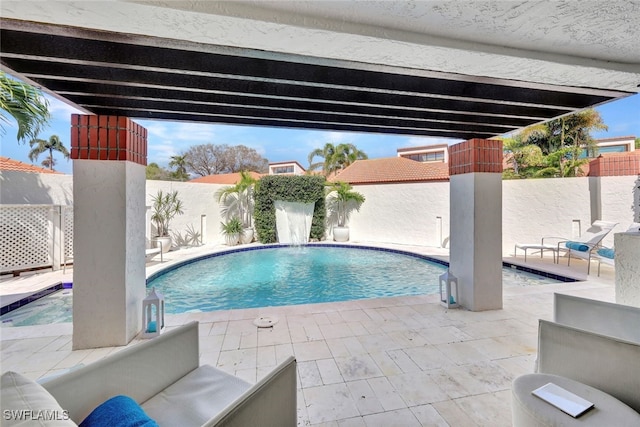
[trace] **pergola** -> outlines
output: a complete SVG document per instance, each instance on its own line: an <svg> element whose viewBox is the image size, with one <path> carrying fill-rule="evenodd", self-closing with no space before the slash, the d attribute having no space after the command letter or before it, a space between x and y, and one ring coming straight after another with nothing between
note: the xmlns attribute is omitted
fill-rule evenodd
<svg viewBox="0 0 640 427"><path fill-rule="evenodd" d="M74 348L125 344L139 331L139 305L144 293L143 218L146 132L129 120L136 118L430 136L468 140L451 148L451 268L462 282L462 304L473 310L501 308L501 144L490 138L638 92L640 79L640 5L631 2L567 1L420 1L416 2L356 1L138 1L3 1L0 37L2 68L88 113L73 120L72 133L76 219L76 267L74 271ZM122 156L109 157L116 141L108 135L123 135ZM98 298L107 308L95 320ZM92 193L92 184L108 187ZM102 206L107 215L95 218ZM113 334L99 331L106 324ZM95 276L106 277L97 285Z"/></svg>

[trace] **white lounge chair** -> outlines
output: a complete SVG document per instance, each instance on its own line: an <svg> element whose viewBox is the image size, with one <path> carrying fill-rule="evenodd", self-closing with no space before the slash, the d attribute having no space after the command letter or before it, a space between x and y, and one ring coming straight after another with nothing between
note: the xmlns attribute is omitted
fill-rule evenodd
<svg viewBox="0 0 640 427"><path fill-rule="evenodd" d="M517 255L517 249L523 250L525 254L525 263L528 250L539 250L542 257L545 250L552 251L554 258L554 262L559 262L559 257L562 251L566 252L571 258L572 253L575 258L589 259L593 248L597 247L605 236L618 224L616 223L607 221L597 220L579 237L572 239L564 237L556 237L550 236L542 237L541 243L516 243L514 250L514 255ZM588 258L583 258L584 254ZM568 263L570 264L570 257Z"/></svg>
<svg viewBox="0 0 640 427"><path fill-rule="evenodd" d="M615 251L613 247L611 248L599 248L591 255L592 259L598 262L598 276L600 276L601 264L603 263L607 265L614 266L615 264L615 259L614 257ZM633 232L640 233L640 223L635 223L631 223L631 224L627 230L627 232Z"/></svg>
<svg viewBox="0 0 640 427"><path fill-rule="evenodd" d="M590 228L585 231L582 235L574 239L569 239L558 243L558 251L564 250L568 257L568 266L572 257L587 260L587 273L589 275L592 256L598 248L602 247L600 244L604 237L618 224L613 222L597 220L593 223ZM564 247L560 246L564 243Z"/></svg>

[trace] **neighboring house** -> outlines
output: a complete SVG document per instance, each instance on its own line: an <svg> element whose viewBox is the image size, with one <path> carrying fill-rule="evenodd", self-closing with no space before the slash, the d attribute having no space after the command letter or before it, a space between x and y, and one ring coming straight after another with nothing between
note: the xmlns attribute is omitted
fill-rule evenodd
<svg viewBox="0 0 640 427"><path fill-rule="evenodd" d="M622 137L616 137L600 139L595 139L596 144L598 147L598 154L618 153L631 152L635 151L635 136L624 136ZM584 155L587 154L585 149Z"/></svg>
<svg viewBox="0 0 640 427"><path fill-rule="evenodd" d="M279 162L269 163L269 175L301 175L305 174L306 170L296 161L285 161Z"/></svg>
<svg viewBox="0 0 640 427"><path fill-rule="evenodd" d="M62 174L54 170L43 168L29 164L6 157L0 156L0 171L12 171L32 173L39 173Z"/></svg>
<svg viewBox="0 0 640 427"><path fill-rule="evenodd" d="M401 157L391 157L356 161L333 177L328 179L331 181L340 181L347 182L353 185L362 184L405 183L435 181L449 181L449 175L448 164L443 162L420 162Z"/></svg>
<svg viewBox="0 0 640 427"><path fill-rule="evenodd" d="M238 173L219 174L215 174L201 177L190 180L189 182L196 183L205 183L216 184L233 185L239 182L241 178L239 171ZM265 174L261 174L254 172L249 172L252 178L256 179L260 179Z"/></svg>
<svg viewBox="0 0 640 427"><path fill-rule="evenodd" d="M448 163L448 144L444 143L445 144L437 144L425 146L414 147L398 148L397 151L397 156L420 162L437 162Z"/></svg>

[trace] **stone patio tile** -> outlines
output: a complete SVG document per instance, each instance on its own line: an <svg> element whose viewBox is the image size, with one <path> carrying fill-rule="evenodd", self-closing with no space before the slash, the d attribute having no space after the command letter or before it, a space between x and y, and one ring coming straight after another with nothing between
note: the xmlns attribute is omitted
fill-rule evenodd
<svg viewBox="0 0 640 427"><path fill-rule="evenodd" d="M276 355L276 360L277 364L281 363L289 357L294 355L293 345L291 343L288 343L284 344L279 344L274 346L275 351Z"/></svg>
<svg viewBox="0 0 640 427"><path fill-rule="evenodd" d="M257 348L251 348L249 349L241 349L237 350L221 351L218 361L218 367L226 367L228 372L232 369L235 371L245 369L255 369L257 365Z"/></svg>
<svg viewBox="0 0 640 427"><path fill-rule="evenodd" d="M345 381L351 381L376 377L384 375L382 373L372 358L368 355L360 355L356 356L335 358L335 361Z"/></svg>
<svg viewBox="0 0 640 427"><path fill-rule="evenodd" d="M222 350L225 339L225 335L211 335L207 336L201 336L199 340L200 341L199 348L201 352L209 352L216 351L218 352Z"/></svg>
<svg viewBox="0 0 640 427"><path fill-rule="evenodd" d="M342 338L346 337L353 336L352 331L346 323L342 322L343 323L338 323L326 324L318 325L323 336L326 339Z"/></svg>
<svg viewBox="0 0 640 427"><path fill-rule="evenodd" d="M431 404L431 405L445 421L449 426L456 427L476 427L479 425L474 422L473 418L463 411L461 407L457 405L455 400L448 400L446 401L438 402Z"/></svg>
<svg viewBox="0 0 640 427"><path fill-rule="evenodd" d="M410 409L419 422L421 426L444 427L448 427L449 425L445 420L432 405L428 404L429 405L423 405L417 406L410 408Z"/></svg>
<svg viewBox="0 0 640 427"><path fill-rule="evenodd" d="M443 344L470 340L473 338L462 331L457 327L453 326L438 326L433 328L421 329L418 331L420 335L424 337L429 344Z"/></svg>
<svg viewBox="0 0 640 427"><path fill-rule="evenodd" d="M315 361L306 361L297 363L297 368L299 379L299 384L301 388L317 387L323 385L323 382L317 365Z"/></svg>
<svg viewBox="0 0 640 427"><path fill-rule="evenodd" d="M316 361L319 372L322 379L322 383L326 385L329 384L345 382L336 363L334 359L322 359Z"/></svg>
<svg viewBox="0 0 640 427"><path fill-rule="evenodd" d="M263 346L257 348L257 367L275 367L277 364L275 346Z"/></svg>
<svg viewBox="0 0 640 427"><path fill-rule="evenodd" d="M285 325L276 325L271 328L262 328L258 329L258 337L257 346L270 346L278 344L285 344L290 342L291 338L289 330Z"/></svg>
<svg viewBox="0 0 640 427"><path fill-rule="evenodd" d="M393 386L386 377L369 378L367 381L385 411L388 411L407 407L407 405Z"/></svg>
<svg viewBox="0 0 640 427"><path fill-rule="evenodd" d="M347 310L340 312L340 316L341 316L344 322L353 322L368 321L372 320L370 316L362 309L356 309L354 310Z"/></svg>
<svg viewBox="0 0 640 427"><path fill-rule="evenodd" d="M356 337L365 349L370 353L384 351L396 350L402 347L395 341L386 334L378 331L370 335L365 335Z"/></svg>
<svg viewBox="0 0 640 427"><path fill-rule="evenodd" d="M439 350L438 346L424 346L420 347L416 347L406 348L402 351L422 370L437 369L453 365L456 361L451 360L451 357Z"/></svg>
<svg viewBox="0 0 640 427"><path fill-rule="evenodd" d="M494 427L504 426L509 427L512 425L511 412L511 391L496 393L490 393L469 397L460 398L455 400L456 404L479 426Z"/></svg>
<svg viewBox="0 0 640 427"><path fill-rule="evenodd" d="M302 390L309 420L312 425L317 423L335 421L355 417L360 415L346 384L337 384L325 385L317 387L306 388Z"/></svg>
<svg viewBox="0 0 640 427"><path fill-rule="evenodd" d="M464 365L478 361L486 361L490 360L486 355L475 349L471 341L466 341L464 342L446 344L440 344L435 346L445 357L453 363L460 365Z"/></svg>
<svg viewBox="0 0 640 427"><path fill-rule="evenodd" d="M219 322L214 322L209 332L209 335L224 335L227 331L228 326L228 322L224 321L217 321Z"/></svg>
<svg viewBox="0 0 640 427"><path fill-rule="evenodd" d="M365 327L361 321L354 321L352 322L348 322L346 323L347 325L350 329L352 333L351 335L354 336L361 336L369 334L369 330Z"/></svg>
<svg viewBox="0 0 640 427"><path fill-rule="evenodd" d="M375 362L381 371L385 376L394 375L403 373L402 369L396 363L386 352L374 352L369 354Z"/></svg>
<svg viewBox="0 0 640 427"><path fill-rule="evenodd" d="M354 417L356 418L351 418L342 420L338 420L337 423L338 427L366 427L366 425L362 417Z"/></svg>
<svg viewBox="0 0 640 427"><path fill-rule="evenodd" d="M411 410L407 409L402 409L386 412L371 415L367 415L363 417L367 427L420 427L421 425Z"/></svg>
<svg viewBox="0 0 640 427"><path fill-rule="evenodd" d="M409 407L427 404L450 399L449 397L436 383L431 380L426 372L412 372L412 373L397 375L388 377L389 381L397 391L404 401Z"/></svg>
<svg viewBox="0 0 640 427"><path fill-rule="evenodd" d="M330 358L331 357L331 353L325 341L309 341L311 342L295 343L293 345L294 353L297 360L301 362L305 361Z"/></svg>
<svg viewBox="0 0 640 427"><path fill-rule="evenodd" d="M418 372L422 369L402 350L392 350L386 352L389 357L393 360L403 373L412 372Z"/></svg>
<svg viewBox="0 0 640 427"><path fill-rule="evenodd" d="M355 403L358 410L361 415L365 415L384 412L384 408L378 399L366 380L358 380L356 381L347 381L346 384L351 393L352 398Z"/></svg>
<svg viewBox="0 0 640 427"><path fill-rule="evenodd" d="M403 348L412 347L416 347L423 346L429 344L427 340L416 331L411 329L409 330L391 332L387 335L396 342Z"/></svg>

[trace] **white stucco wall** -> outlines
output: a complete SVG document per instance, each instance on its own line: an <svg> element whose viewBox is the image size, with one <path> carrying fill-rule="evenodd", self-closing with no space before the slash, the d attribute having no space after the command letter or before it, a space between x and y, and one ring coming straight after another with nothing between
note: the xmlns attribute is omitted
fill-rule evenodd
<svg viewBox="0 0 640 427"><path fill-rule="evenodd" d="M350 228L350 241L361 241L386 242L432 246L438 247L438 217L442 217L442 245L448 247L449 233L449 182L435 182L429 183L370 185L362 185L354 186L354 190L364 195L366 199L359 212L353 210L348 224Z"/></svg>
<svg viewBox="0 0 640 427"><path fill-rule="evenodd" d="M562 179L513 180L503 181L503 254L512 254L516 243L539 242L542 236L574 237L578 234L577 224L574 220L579 222L582 231L586 230L591 223L591 214L589 184L588 178L566 178Z"/></svg>
<svg viewBox="0 0 640 427"><path fill-rule="evenodd" d="M5 204L38 204L73 205L73 179L72 175L59 174L40 174L11 171L0 171L0 203Z"/></svg>
<svg viewBox="0 0 640 427"><path fill-rule="evenodd" d="M220 232L220 223L222 219L220 213L220 207L217 200L214 196L216 191L225 185L201 183L177 182L146 180L146 205L150 207L153 205L152 197L157 194L158 190L169 191L177 190L182 201L184 214L176 216L170 223L170 232L173 236L176 232L184 237L190 228L203 235L205 243L221 243L225 240ZM148 209L148 219L151 214L151 209ZM205 226L201 228L201 224L204 220ZM147 229L147 233L154 232ZM147 226L151 226L150 220Z"/></svg>
<svg viewBox="0 0 640 427"><path fill-rule="evenodd" d="M515 242L537 242L543 236L573 237L578 231L578 221L583 232L600 212L601 219L619 222L614 233L625 231L631 222L639 220L638 199L640 191L634 189L638 184L638 177L634 176L596 178L599 184L594 183L594 179L585 177L576 178L503 181L502 232L503 255L512 254ZM367 197L359 212L352 212L349 222L352 243L360 241L438 246L438 216L442 223L442 246L449 247L450 222L448 182L371 185L357 185L353 188ZM146 206L152 206L151 198L160 188L166 191L177 190L184 204L185 214L177 217L171 223L171 230L184 236L190 226L200 233L202 214L206 219L205 243L223 243L224 239L220 231L221 214L214 192L224 186L215 184L159 181L146 181ZM5 171L0 174L0 199L2 204L73 204L72 175L31 174ZM613 244L613 232L603 243L608 246ZM151 234L151 223L147 221L146 236ZM330 229L326 238L331 239Z"/></svg>

